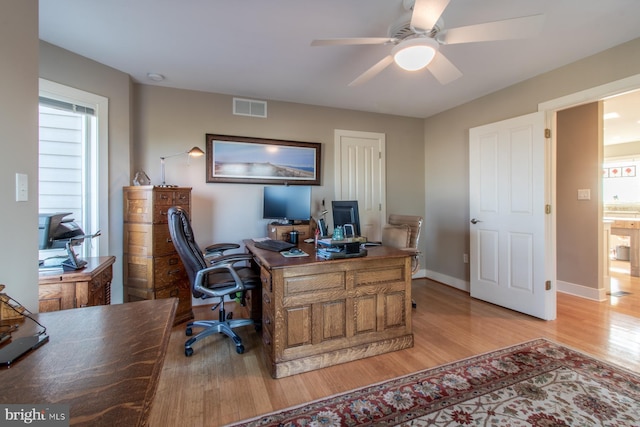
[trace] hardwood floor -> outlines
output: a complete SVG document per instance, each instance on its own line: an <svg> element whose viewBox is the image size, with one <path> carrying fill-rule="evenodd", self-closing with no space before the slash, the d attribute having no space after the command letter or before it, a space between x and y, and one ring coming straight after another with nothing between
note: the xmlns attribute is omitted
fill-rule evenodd
<svg viewBox="0 0 640 427"><path fill-rule="evenodd" d="M184 357L184 324L174 327L150 418L150 426L218 426L371 384L536 338L544 337L640 373L640 279L624 274L624 264L615 262L612 271L612 291L622 290L632 294L621 297L611 297L606 302L596 302L561 293L557 297L557 319L553 321L540 320L470 298L467 293L426 279L414 280L412 290L417 305L412 318L415 341L413 348L276 380L270 377L262 358L261 340L251 326L240 331L246 349L244 354L238 356L232 341L221 335L212 337L194 346L195 354L189 358ZM202 318L217 315L202 307L196 307L196 318Z"/></svg>

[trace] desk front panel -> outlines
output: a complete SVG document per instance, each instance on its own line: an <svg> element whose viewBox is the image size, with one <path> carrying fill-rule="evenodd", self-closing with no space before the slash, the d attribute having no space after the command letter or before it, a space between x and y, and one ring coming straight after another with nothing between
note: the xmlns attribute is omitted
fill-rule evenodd
<svg viewBox="0 0 640 427"><path fill-rule="evenodd" d="M272 369L272 375L276 378L413 346L413 336L411 330L411 292L410 257L383 249L379 252L384 255L328 261L315 259L315 255L304 262L299 258L292 262L268 268L262 265L261 272L263 288L263 340L266 359ZM261 255L272 256L255 251L257 262L261 262Z"/></svg>

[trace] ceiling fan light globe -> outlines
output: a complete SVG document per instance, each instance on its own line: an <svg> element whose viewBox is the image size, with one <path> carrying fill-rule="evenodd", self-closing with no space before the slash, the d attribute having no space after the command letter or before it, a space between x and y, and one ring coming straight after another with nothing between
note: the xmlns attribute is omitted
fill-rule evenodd
<svg viewBox="0 0 640 427"><path fill-rule="evenodd" d="M392 52L394 60L398 66L408 71L416 71L425 68L433 59L437 50L437 44L433 39L427 38L419 38L405 41L396 46Z"/></svg>

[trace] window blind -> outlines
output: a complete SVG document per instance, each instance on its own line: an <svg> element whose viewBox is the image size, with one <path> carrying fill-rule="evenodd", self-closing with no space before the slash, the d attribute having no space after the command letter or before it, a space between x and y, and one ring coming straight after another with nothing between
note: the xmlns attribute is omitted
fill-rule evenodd
<svg viewBox="0 0 640 427"><path fill-rule="evenodd" d="M59 100L39 96L39 103L40 105L60 110L82 114L88 115L95 116L95 111L93 108Z"/></svg>

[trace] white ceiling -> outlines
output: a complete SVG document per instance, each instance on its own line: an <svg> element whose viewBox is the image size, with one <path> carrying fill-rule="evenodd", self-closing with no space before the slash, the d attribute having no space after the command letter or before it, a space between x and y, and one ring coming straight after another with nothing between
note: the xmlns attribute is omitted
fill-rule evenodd
<svg viewBox="0 0 640 427"><path fill-rule="evenodd" d="M404 12L401 0L40 0L40 39L127 73L137 82L226 94L253 99L285 101L416 117L427 117L450 108L640 36L640 0L452 0L442 16L445 28L449 28L535 14L545 14L543 33L532 39L450 45L439 49L463 72L463 77L445 86L440 85L428 71L409 73L393 65L361 86L347 87L348 83L390 52L391 46L309 46L313 39L341 37L386 37L388 27ZM159 84L146 78L149 72L162 74L167 78Z"/></svg>

